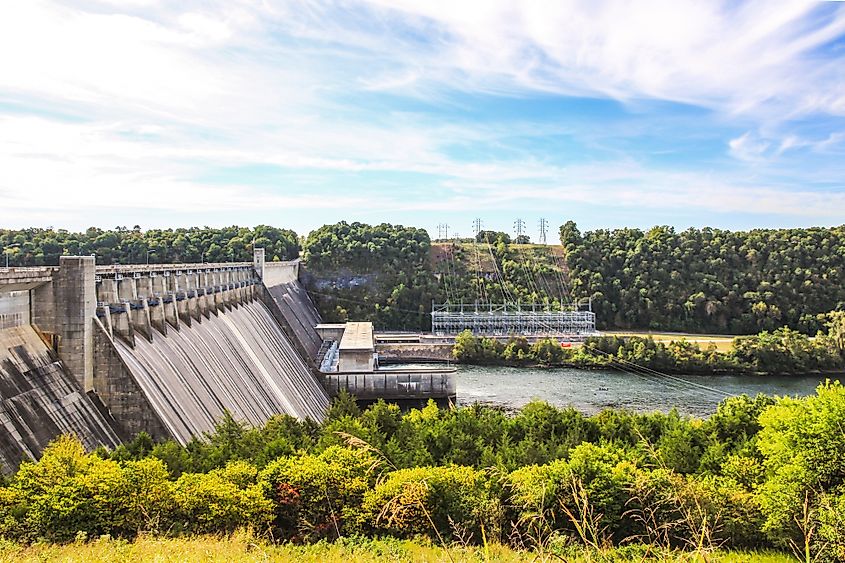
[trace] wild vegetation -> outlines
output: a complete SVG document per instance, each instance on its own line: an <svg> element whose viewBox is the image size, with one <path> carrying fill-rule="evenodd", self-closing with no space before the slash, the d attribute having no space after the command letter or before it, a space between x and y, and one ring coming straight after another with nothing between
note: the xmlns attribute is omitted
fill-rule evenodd
<svg viewBox="0 0 845 563"><path fill-rule="evenodd" d="M368 318L385 320L385 328L411 328L413 316L421 306L424 314L417 316L420 328L427 328L430 301L543 303L555 309L559 304L591 300L600 328L752 334L785 326L811 336L823 326L818 315L845 307L845 227L740 231L726 231L708 228L676 232L672 227L655 227L647 231L636 229L600 230L581 233L571 220L560 227L562 246L515 244L505 232L481 231L478 242L459 241L432 243L423 231L387 225L338 224L323 227L309 238L320 258L313 261L306 251L308 265L318 278L338 278L332 302L324 301L322 310L331 316L340 309ZM384 316L375 305L397 307L392 291L415 280L418 300L405 310L411 315ZM379 274L381 283L369 283L362 275L358 286L338 274L346 271ZM431 247L431 261L418 250Z"/></svg>
<svg viewBox="0 0 845 563"><path fill-rule="evenodd" d="M293 231L266 226L259 226L252 229L246 227L158 229L142 230L139 225L130 229L120 227L110 230L90 228L80 233L50 229L0 230L0 249L8 257L10 266L57 265L61 255L95 255L98 264L163 263L253 261L253 245L265 248L267 260L284 260L296 258L299 254L298 236ZM0 256L0 267L5 266L5 256Z"/></svg>
<svg viewBox="0 0 845 563"><path fill-rule="evenodd" d="M446 549L489 549L502 544L540 556L587 553L602 561L602 554L626 553L637 561L648 555L693 553L706 556L714 549L776 549L809 560L831 561L845 557L842 531L845 520L845 389L839 383L820 386L816 395L802 399L742 396L726 399L707 420L684 418L675 412L643 414L609 410L592 417L537 402L510 416L499 410L480 406L443 410L434 405L402 414L398 407L379 402L361 413L350 396L337 398L324 424L278 416L260 428L249 428L227 416L214 433L185 447L172 442L154 444L145 434L111 452L85 453L77 440L67 437L57 440L37 462L26 462L0 488L0 533L6 540L25 544L36 541L65 542L108 535L114 538L224 534L247 528L266 540L310 544L323 540L370 541L362 538L423 538Z"/></svg>
<svg viewBox="0 0 845 563"><path fill-rule="evenodd" d="M591 563L609 561L616 563L641 563L645 562L678 563L793 563L793 558L774 552L737 551L732 552L716 550L702 554L653 549L649 552L642 548L627 548L593 551L555 547L543 553L530 550L517 550L505 545L492 543L482 546L455 544L444 547L424 538L405 540L392 538L372 539L358 537L304 544L272 543L245 530L226 536L202 536L186 538L139 537L133 541L103 537L66 544L43 544L25 545L9 542L0 542L0 562L31 563L78 561L108 563L146 561L161 563L193 561L236 563L273 561L303 563L320 563L346 561L351 563L414 562L461 562L542 563L565 560L574 563Z"/></svg>
<svg viewBox="0 0 845 563"><path fill-rule="evenodd" d="M304 243L304 257L307 263L307 285L325 321L366 320L372 321L379 327L399 329L418 330L428 325L431 300L436 288L429 264L430 240L426 230L398 225L382 224L374 226L358 223L341 223L326 225L310 233Z"/></svg>
<svg viewBox="0 0 845 563"><path fill-rule="evenodd" d="M560 237L566 253L566 262L574 296L591 297L599 326L606 327L745 334L786 326L812 335L821 327L816 314L845 309L845 227L738 231L730 231L708 228L677 232L671 227L655 227L647 231L636 229L600 230L581 233L571 220L560 227Z"/></svg>
<svg viewBox="0 0 845 563"><path fill-rule="evenodd" d="M471 364L563 366L582 368L608 367L626 369L635 367L682 374L712 373L802 374L845 371L845 312L837 311L823 316L824 328L813 338L791 329L784 327L771 332L764 331L756 335L736 337L727 352L721 352L713 345L703 350L698 344L684 340L664 342L647 337L627 336L604 336L587 338L583 344L564 348L554 339L543 339L530 344L525 337L513 337L506 341L474 336L467 330L456 338L453 354L457 361Z"/></svg>

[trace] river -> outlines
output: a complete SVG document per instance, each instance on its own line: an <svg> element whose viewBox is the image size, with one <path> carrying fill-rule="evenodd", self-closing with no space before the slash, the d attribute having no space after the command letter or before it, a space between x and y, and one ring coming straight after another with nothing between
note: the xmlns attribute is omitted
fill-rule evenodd
<svg viewBox="0 0 845 563"><path fill-rule="evenodd" d="M567 368L551 369L501 367L458 366L457 395L458 405L468 405L476 402L516 409L537 398L560 407L571 406L586 414L594 414L606 408L623 408L641 412L666 411L675 408L684 415L707 416L713 412L723 396L710 389L731 395L764 393L774 395L804 396L812 394L824 377L754 376L676 376L672 379L655 376L647 377L611 370L583 370Z"/></svg>

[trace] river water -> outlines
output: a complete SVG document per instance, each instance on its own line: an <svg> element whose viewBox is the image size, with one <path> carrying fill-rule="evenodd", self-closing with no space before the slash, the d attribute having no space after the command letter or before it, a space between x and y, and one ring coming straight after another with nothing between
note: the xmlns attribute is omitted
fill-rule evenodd
<svg viewBox="0 0 845 563"><path fill-rule="evenodd" d="M672 379L655 376L646 377L612 370L583 370L567 368L552 369L468 366L458 366L457 399L459 405L468 405L476 402L516 409L537 398L560 407L571 406L586 414L594 414L606 408L622 408L641 412L664 411L677 408L680 413L696 416L706 416L712 413L724 396L710 389L733 395L762 393L772 395L804 396L812 394L824 377L753 376L676 376Z"/></svg>

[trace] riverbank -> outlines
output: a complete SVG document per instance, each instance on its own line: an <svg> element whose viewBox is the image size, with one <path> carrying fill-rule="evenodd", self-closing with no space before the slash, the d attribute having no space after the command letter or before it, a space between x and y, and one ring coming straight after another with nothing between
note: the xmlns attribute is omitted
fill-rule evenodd
<svg viewBox="0 0 845 563"><path fill-rule="evenodd" d="M452 353L456 361L463 364L538 367L568 367L580 369L615 369L637 373L697 374L704 375L730 374L767 375L810 375L839 374L845 372L845 342L831 327L832 336L821 334L813 338L783 327L771 333L763 332L757 335L736 337L728 351L720 351L714 344L702 349L697 343L681 340L664 342L650 337L607 335L587 338L582 344L561 343L551 337L530 344L525 338L515 337L505 342L490 338L473 336L468 330L456 337Z"/></svg>

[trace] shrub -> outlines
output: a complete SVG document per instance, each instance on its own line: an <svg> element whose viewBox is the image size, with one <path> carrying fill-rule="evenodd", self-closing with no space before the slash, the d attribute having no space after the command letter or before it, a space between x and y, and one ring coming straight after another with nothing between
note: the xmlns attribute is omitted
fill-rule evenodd
<svg viewBox="0 0 845 563"><path fill-rule="evenodd" d="M317 456L308 454L275 460L261 472L260 480L267 497L273 499L275 506L275 527L281 537L298 540L327 538L354 533L360 529L363 522L361 507L365 491L369 489L375 478L373 470L375 466L375 459L364 451L332 446Z"/></svg>
<svg viewBox="0 0 845 563"><path fill-rule="evenodd" d="M731 479L711 476L682 475L664 467L656 470L638 470L632 487L629 516L636 525L635 535L645 538L647 542L667 547L679 547L705 549L724 544L734 547L752 547L760 545L765 540L760 531L762 520L760 507L753 494Z"/></svg>
<svg viewBox="0 0 845 563"><path fill-rule="evenodd" d="M230 533L239 528L251 528L260 533L267 531L272 520L273 508L272 503L264 495L263 487L259 484L251 483L243 477L250 472L242 461L236 466L210 472L206 474L188 473L182 475L176 482L174 488L175 509L174 522L174 530L178 532L201 533Z"/></svg>
<svg viewBox="0 0 845 563"><path fill-rule="evenodd" d="M765 530L773 541L784 546L794 542L803 542L806 531L798 523L805 519L806 513L817 511L819 496L845 484L845 432L845 388L837 382L819 385L817 395L801 399L782 398L777 404L766 409L760 416L761 430L758 436L758 446L763 455L766 472L765 482L758 488L759 501L766 515Z"/></svg>
<svg viewBox="0 0 845 563"><path fill-rule="evenodd" d="M815 547L819 555L835 561L845 561L845 487L839 487L836 491L824 495L819 499L818 522L818 532L819 540Z"/></svg>
<svg viewBox="0 0 845 563"><path fill-rule="evenodd" d="M420 467L409 469L401 469L388 474L376 487L365 494L363 509L373 530L377 532L394 534L403 537L410 537L416 535L440 536L444 538L457 538L467 541L482 542L482 535L488 538L500 536L503 513L499 499L492 482L484 472L466 466L449 466L445 467Z"/></svg>
<svg viewBox="0 0 845 563"><path fill-rule="evenodd" d="M174 493L173 484L169 479L167 468L161 460L154 458L147 458L137 461L129 461L122 464L122 477L118 485L101 497L98 504L107 511L103 516L109 520L102 530L114 536L131 537L141 532L155 532L167 529L173 517Z"/></svg>
<svg viewBox="0 0 845 563"><path fill-rule="evenodd" d="M80 531L91 536L109 531L109 517L114 506L113 501L122 489L122 471L118 463L85 454L82 444L74 437L64 436L59 438L46 448L42 457L38 462L26 462L22 464L10 488L12 492L7 498L7 514L16 514L20 526L10 532L13 536L28 539L46 539L52 541L67 541L75 537Z"/></svg>
<svg viewBox="0 0 845 563"><path fill-rule="evenodd" d="M510 501L515 512L518 526L523 533L530 533L529 527L539 520L547 525L548 531L557 530L576 531L576 524L583 525L585 516L594 519L589 524L597 537L603 529L611 536L615 530L625 536L622 522L628 497L627 490L634 466L622 459L621 452L608 447L584 443L573 449L569 460L559 460L543 465L526 467L512 472L508 478L511 491Z"/></svg>

